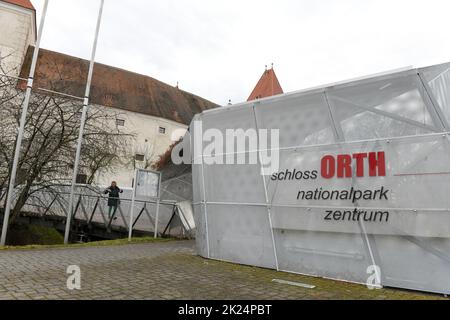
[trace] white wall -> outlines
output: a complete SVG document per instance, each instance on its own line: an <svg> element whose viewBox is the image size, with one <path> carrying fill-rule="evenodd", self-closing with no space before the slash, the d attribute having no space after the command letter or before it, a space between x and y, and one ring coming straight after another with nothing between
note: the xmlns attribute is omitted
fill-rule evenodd
<svg viewBox="0 0 450 320"><path fill-rule="evenodd" d="M0 54L1 60L0 62L6 73L13 76L18 76L22 64L28 47L35 44L35 14L32 10L26 9L0 1Z"/></svg>
<svg viewBox="0 0 450 320"><path fill-rule="evenodd" d="M120 111L119 119L125 120L125 125L119 128L122 132L136 135L133 143L129 147L129 156L123 161L128 162L128 165L121 165L106 172L100 172L97 176L95 183L101 186L107 186L113 181L117 181L118 185L122 187L131 187L134 175L134 164L133 157L137 154L141 154L145 156L145 162L136 161L135 163L137 168L143 168L157 161L161 155L165 153L173 143L179 140L186 133L188 126L165 119L127 111ZM159 132L160 127L166 130L164 134ZM110 124L115 126L115 123ZM145 169L152 169L148 167Z"/></svg>

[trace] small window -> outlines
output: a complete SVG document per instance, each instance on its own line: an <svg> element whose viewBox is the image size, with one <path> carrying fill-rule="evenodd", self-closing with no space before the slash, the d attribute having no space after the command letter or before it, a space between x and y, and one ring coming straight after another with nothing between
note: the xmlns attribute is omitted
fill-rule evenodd
<svg viewBox="0 0 450 320"><path fill-rule="evenodd" d="M145 156L141 154L136 154L135 156L135 160L138 161L143 162L145 160Z"/></svg>
<svg viewBox="0 0 450 320"><path fill-rule="evenodd" d="M159 133L162 134L166 134L166 128L162 127L159 127Z"/></svg>
<svg viewBox="0 0 450 320"><path fill-rule="evenodd" d="M25 183L26 179L28 178L28 174L27 170L22 168L17 171L16 184L16 186Z"/></svg>
<svg viewBox="0 0 450 320"><path fill-rule="evenodd" d="M85 174L78 174L76 178L76 183L79 184L87 184L87 175Z"/></svg>
<svg viewBox="0 0 450 320"><path fill-rule="evenodd" d="M125 120L121 119L116 119L116 125L120 127L126 126L125 125Z"/></svg>

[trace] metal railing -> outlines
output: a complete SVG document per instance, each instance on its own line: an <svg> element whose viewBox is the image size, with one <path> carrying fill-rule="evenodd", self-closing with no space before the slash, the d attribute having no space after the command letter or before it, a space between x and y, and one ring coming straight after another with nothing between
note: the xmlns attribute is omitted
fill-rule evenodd
<svg viewBox="0 0 450 320"><path fill-rule="evenodd" d="M127 197L117 198L112 198L105 196L101 190L86 186L78 187L78 192L75 193L75 198L71 219L83 222L89 227L96 226L106 229L109 233L113 228L122 229L137 231L152 233L157 236L163 233L157 227L159 224L163 230L166 225L162 223L170 219L170 216L156 214L158 204L162 208L166 208L167 212L172 213L176 205L176 201L168 200L159 200L155 199L145 200L134 199L134 206L135 218L130 222L130 214L132 206L132 199ZM34 193L28 200L23 208L22 212L30 215L42 217L50 216L68 218L70 192L62 190L43 190ZM118 206L111 209L107 206L110 199L118 200ZM64 189L63 185L60 189Z"/></svg>

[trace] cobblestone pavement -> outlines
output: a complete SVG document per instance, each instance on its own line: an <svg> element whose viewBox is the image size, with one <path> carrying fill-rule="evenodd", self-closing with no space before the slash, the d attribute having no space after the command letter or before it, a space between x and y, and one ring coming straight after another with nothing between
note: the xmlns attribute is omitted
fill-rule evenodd
<svg viewBox="0 0 450 320"><path fill-rule="evenodd" d="M111 247L96 247L65 249L53 249L22 251L0 251L0 299L142 299L293 299L438 299L440 296L391 289L369 290L364 286L277 272L270 270L243 266L202 259L194 254L194 242L184 241L142 244ZM66 286L67 278L66 270L69 265L78 265L81 269L81 290L69 291ZM316 289L309 289L272 282L273 278L316 285Z"/></svg>

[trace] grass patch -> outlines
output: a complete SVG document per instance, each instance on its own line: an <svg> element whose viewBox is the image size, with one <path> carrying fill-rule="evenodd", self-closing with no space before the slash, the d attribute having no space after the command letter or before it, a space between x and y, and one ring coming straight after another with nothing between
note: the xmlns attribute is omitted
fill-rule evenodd
<svg viewBox="0 0 450 320"><path fill-rule="evenodd" d="M132 238L131 242L126 239L111 240L94 242L87 243L81 244L72 244L66 245L62 244L52 245L37 245L15 246L10 246L0 247L0 251L11 250L31 250L54 249L79 248L97 247L114 246L120 246L133 244L156 243L161 243L168 242L176 240L168 238L160 239L162 238L155 239L152 237L143 237L141 238Z"/></svg>
<svg viewBox="0 0 450 320"><path fill-rule="evenodd" d="M14 224L10 226L7 239L7 244L11 246L24 246L32 244L35 245L56 245L63 244L64 240L63 236L59 233L56 229L43 226L27 224Z"/></svg>

